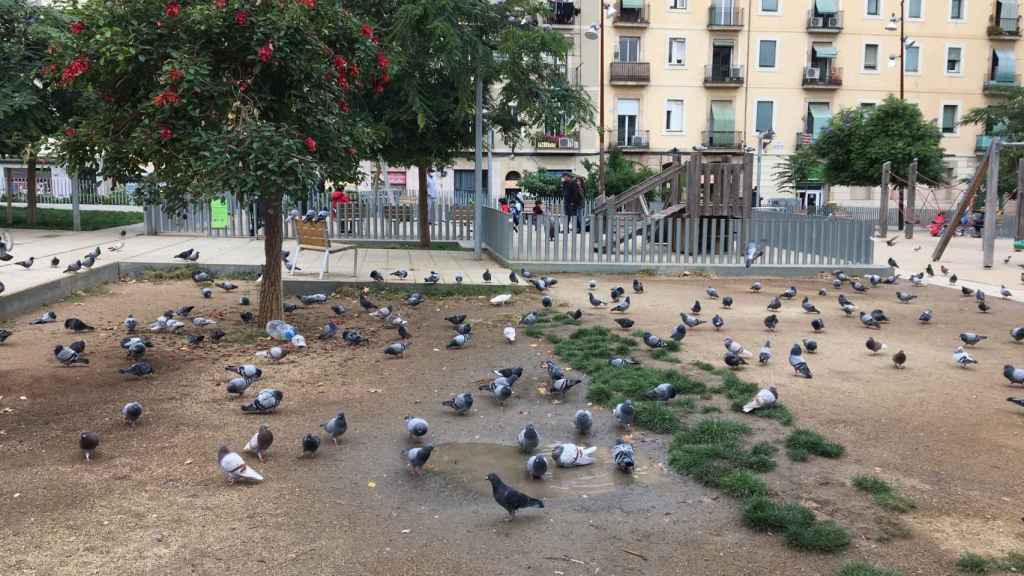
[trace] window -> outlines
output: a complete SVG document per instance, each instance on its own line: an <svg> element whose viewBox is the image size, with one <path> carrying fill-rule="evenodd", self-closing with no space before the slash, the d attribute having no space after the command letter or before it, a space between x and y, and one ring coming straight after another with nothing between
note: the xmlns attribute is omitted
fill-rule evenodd
<svg viewBox="0 0 1024 576"><path fill-rule="evenodd" d="M942 110L941 129L943 134L955 134L957 126L959 109L958 105L952 104L944 104Z"/></svg>
<svg viewBox="0 0 1024 576"><path fill-rule="evenodd" d="M760 9L762 13L779 13L779 0L760 0L761 4Z"/></svg>
<svg viewBox="0 0 1024 576"><path fill-rule="evenodd" d="M755 112L755 130L759 133L765 133L773 130L774 118L774 101L757 101Z"/></svg>
<svg viewBox="0 0 1024 576"><path fill-rule="evenodd" d="M758 67L762 69L774 69L776 66L776 50L777 40L760 40L759 45Z"/></svg>
<svg viewBox="0 0 1024 576"><path fill-rule="evenodd" d="M616 103L617 125L617 131L615 140L618 146L627 146L632 145L637 134L638 128L639 99L629 99L619 98Z"/></svg>
<svg viewBox="0 0 1024 576"><path fill-rule="evenodd" d="M669 65L680 66L684 66L686 62L686 40L683 38L669 38L668 63Z"/></svg>
<svg viewBox="0 0 1024 576"><path fill-rule="evenodd" d="M806 131L812 135L812 139L816 140L823 129L827 127L831 120L830 102L809 102L806 117Z"/></svg>
<svg viewBox="0 0 1024 576"><path fill-rule="evenodd" d="M948 46L946 49L946 73L949 74L959 75L961 73L962 57L962 48L957 46Z"/></svg>
<svg viewBox="0 0 1024 576"><path fill-rule="evenodd" d="M616 61L621 62L639 62L640 38L638 37L623 36L619 37L618 50L616 56Z"/></svg>
<svg viewBox="0 0 1024 576"><path fill-rule="evenodd" d="M965 19L964 8L964 4L965 0L950 0L950 20L957 20L957 21Z"/></svg>
<svg viewBox="0 0 1024 576"><path fill-rule="evenodd" d="M871 16L880 16L881 12L881 0L866 0L866 15Z"/></svg>
<svg viewBox="0 0 1024 576"><path fill-rule="evenodd" d="M669 5L669 10L687 10L687 0L670 0Z"/></svg>
<svg viewBox="0 0 1024 576"><path fill-rule="evenodd" d="M904 53L904 72L916 73L920 71L919 66L920 46L915 45L906 47Z"/></svg>
<svg viewBox="0 0 1024 576"><path fill-rule="evenodd" d="M682 132L683 128L684 100L671 99L666 101L665 118L665 131L670 132Z"/></svg>
<svg viewBox="0 0 1024 576"><path fill-rule="evenodd" d="M865 44L864 47L863 70L867 71L878 71L878 66L879 44Z"/></svg>
<svg viewBox="0 0 1024 576"><path fill-rule="evenodd" d="M865 111L869 111L873 109L877 106L877 102L861 102L860 104L860 108Z"/></svg>
<svg viewBox="0 0 1024 576"><path fill-rule="evenodd" d="M906 16L910 19L923 19L923 0L907 0L906 7L907 12Z"/></svg>

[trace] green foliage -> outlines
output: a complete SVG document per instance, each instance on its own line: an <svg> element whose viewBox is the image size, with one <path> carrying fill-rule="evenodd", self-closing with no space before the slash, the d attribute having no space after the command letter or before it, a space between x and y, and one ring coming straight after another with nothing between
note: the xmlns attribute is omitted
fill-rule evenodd
<svg viewBox="0 0 1024 576"><path fill-rule="evenodd" d="M842 110L833 117L828 127L822 131L817 140L812 146L814 154L824 162L824 176L826 183L833 185L877 185L881 174L882 164L891 160L893 174L905 179L910 163L917 157L919 174L933 181L944 182L946 178L941 143L941 131L935 123L925 119L917 105L889 96L880 104L867 111L859 107Z"/></svg>
<svg viewBox="0 0 1024 576"><path fill-rule="evenodd" d="M850 562L841 567L835 574L835 576L902 576L901 572L894 570L884 569L875 567L867 563L861 562Z"/></svg>
<svg viewBox="0 0 1024 576"><path fill-rule="evenodd" d="M778 190L784 192L795 193L799 185L811 181L813 173L821 164L813 146L800 146L793 154L786 156L776 168L773 174L773 180Z"/></svg>
<svg viewBox="0 0 1024 576"><path fill-rule="evenodd" d="M683 428L673 436L669 449L669 464L676 472L687 475L705 485L721 489L727 493L741 499L767 493L767 487L751 472L768 472L776 467L773 457L778 449L766 443L759 443L748 449L744 446L745 440L751 433L750 428L741 423L730 420L709 418L700 421L695 426Z"/></svg>
<svg viewBox="0 0 1024 576"><path fill-rule="evenodd" d="M962 572L983 574L990 572L1008 572L1017 573L1024 572L1024 554L1015 552L1011 552L1002 557L994 556L984 556L974 553L968 552L964 552L960 557L956 563L957 569Z"/></svg>
<svg viewBox="0 0 1024 576"><path fill-rule="evenodd" d="M909 511L916 508L916 504L912 499L898 494L893 486L881 479L874 476L866 475L859 475L852 478L852 485L858 489L872 495L876 504L883 508L900 513Z"/></svg>
<svg viewBox="0 0 1024 576"><path fill-rule="evenodd" d="M717 369L713 365L707 362L699 360L694 360L691 364L701 370L707 372L713 372Z"/></svg>
<svg viewBox="0 0 1024 576"><path fill-rule="evenodd" d="M990 568L990 563L987 558L978 554L970 552L963 552L956 563L956 568L962 572L979 574L983 574L988 572Z"/></svg>
<svg viewBox="0 0 1024 576"><path fill-rule="evenodd" d="M800 529L788 530L783 534L787 544L795 548L808 551L832 553L843 550L849 546L850 540L849 533L843 528L830 519L825 521L817 521L810 525Z"/></svg>
<svg viewBox="0 0 1024 576"><path fill-rule="evenodd" d="M534 172L525 172L520 181L520 185L523 191L528 195L549 197L550 196L561 196L560 185L561 181L560 177L545 171L536 171Z"/></svg>
<svg viewBox="0 0 1024 576"><path fill-rule="evenodd" d="M535 325L529 326L524 330L524 334L528 337L538 339L543 337L544 335L542 328Z"/></svg>
<svg viewBox="0 0 1024 576"><path fill-rule="evenodd" d="M18 207L13 207L13 227L61 230L73 230L72 209L36 209L36 224L29 224L27 220L27 209ZM82 230L87 231L98 230L135 224L143 221L143 212L81 210L80 219ZM0 207L1 220L6 224L6 207Z"/></svg>
<svg viewBox="0 0 1024 576"><path fill-rule="evenodd" d="M550 344L556 345L562 341L562 339L560 336L553 334L548 334L544 337Z"/></svg>
<svg viewBox="0 0 1024 576"><path fill-rule="evenodd" d="M680 361L666 348L660 348L651 351L650 356L652 359L669 363L679 363Z"/></svg>
<svg viewBox="0 0 1024 576"><path fill-rule="evenodd" d="M781 532L787 544L801 550L821 552L837 552L848 547L850 540L848 532L831 520L818 521L810 510L798 504L781 504L763 496L756 496L746 501L742 514L744 522L747 526L755 530L765 532Z"/></svg>
<svg viewBox="0 0 1024 576"><path fill-rule="evenodd" d="M625 191L640 182L655 174L654 170L629 159L618 149L613 147L606 153L605 164L605 186L607 194L613 196ZM591 197L598 195L598 182L599 164L588 159L583 159L583 167L588 172L585 190L587 195Z"/></svg>
<svg viewBox="0 0 1024 576"><path fill-rule="evenodd" d="M993 99L984 107L972 109L962 117L961 124L966 125L974 124L984 127L984 134L998 136L1005 141L1021 141L1024 137L1024 88L1012 88L1007 90L1005 98ZM1006 193L1016 189L1017 168L1019 159L1024 156L1024 151L1016 148L1002 148L1000 153L999 184L1000 197L1005 197ZM982 206L985 194L979 194Z"/></svg>
<svg viewBox="0 0 1024 576"><path fill-rule="evenodd" d="M821 435L811 430L803 429L795 429L786 439L787 454L793 461L802 462L808 460L811 455L827 458L840 458L846 451L842 445L828 441Z"/></svg>
<svg viewBox="0 0 1024 576"><path fill-rule="evenodd" d="M676 432L681 428L681 424L676 414L663 403L651 401L640 401L635 403L635 422L637 426L654 432L667 434Z"/></svg>

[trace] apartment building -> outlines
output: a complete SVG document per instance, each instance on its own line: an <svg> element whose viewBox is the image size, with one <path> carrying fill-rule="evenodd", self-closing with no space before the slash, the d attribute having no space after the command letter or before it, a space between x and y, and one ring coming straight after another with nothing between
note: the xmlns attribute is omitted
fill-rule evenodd
<svg viewBox="0 0 1024 576"><path fill-rule="evenodd" d="M746 146L756 146L758 133L774 131L774 139L764 147L761 187L763 199L777 195L771 177L778 162L801 145L813 141L837 110L850 107L875 105L889 95L900 95L900 65L903 69L904 96L941 127L950 175L954 180L970 176L989 141L991 129L957 124L966 111L998 101L1005 87L1020 85L1016 59L1024 56L1017 3L1000 0L902 0L907 41L901 63L899 31L889 21L901 11L899 0L615 0L608 15L597 0L553 1L549 25L569 36L574 47L565 69L598 103L601 43L584 34L592 24L603 25L606 145L616 145L637 161L656 167L669 159L672 148L687 151L700 144L715 153L741 153ZM498 142L486 183L493 196L515 187L515 179L527 170L582 171L582 159L597 160L598 138L596 130L561 132L555 127L545 128L538 143L512 150ZM802 202L875 203L878 190L852 188L827 190L812 185L800 194ZM455 171L471 169L472 162L459 162Z"/></svg>

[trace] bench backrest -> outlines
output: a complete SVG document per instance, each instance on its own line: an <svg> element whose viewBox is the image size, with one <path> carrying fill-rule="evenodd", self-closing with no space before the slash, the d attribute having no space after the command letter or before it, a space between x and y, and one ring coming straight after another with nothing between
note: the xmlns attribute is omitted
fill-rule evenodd
<svg viewBox="0 0 1024 576"><path fill-rule="evenodd" d="M330 240L328 234L326 221L318 222L304 222L296 219L295 223L300 247L318 248L322 249L330 247Z"/></svg>
<svg viewBox="0 0 1024 576"><path fill-rule="evenodd" d="M469 207L454 207L452 210L452 220L459 221L473 221L475 216L475 208L471 206Z"/></svg>

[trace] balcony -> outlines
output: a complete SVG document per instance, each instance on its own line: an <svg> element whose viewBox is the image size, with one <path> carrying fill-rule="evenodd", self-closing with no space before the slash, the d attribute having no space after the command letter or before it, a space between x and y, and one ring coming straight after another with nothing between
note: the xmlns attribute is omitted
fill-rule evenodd
<svg viewBox="0 0 1024 576"><path fill-rule="evenodd" d="M842 11L831 14L819 14L812 10L808 11L807 26L807 31L810 33L835 34L840 33L843 27Z"/></svg>
<svg viewBox="0 0 1024 576"><path fill-rule="evenodd" d="M993 40L1015 40L1019 39L1021 35L1020 26L1020 16L1006 17L1001 17L997 15L992 15L989 20L989 24L987 28L988 37Z"/></svg>
<svg viewBox="0 0 1024 576"><path fill-rule="evenodd" d="M645 150L650 147L649 134L649 130L635 130L631 131L613 131L611 134L611 143L617 147L626 150Z"/></svg>
<svg viewBox="0 0 1024 576"><path fill-rule="evenodd" d="M743 25L743 8L726 8L711 6L709 9L709 16L707 28L711 30L736 31L742 29Z"/></svg>
<svg viewBox="0 0 1024 576"><path fill-rule="evenodd" d="M983 94L993 96L1006 96L1014 89L1020 87L1021 83L1019 74L1010 79L1002 79L998 80L992 79L985 80L983 87Z"/></svg>
<svg viewBox="0 0 1024 576"><path fill-rule="evenodd" d="M797 132L794 140L796 149L813 144L815 139L813 134L809 132Z"/></svg>
<svg viewBox="0 0 1024 576"><path fill-rule="evenodd" d="M740 151L744 149L743 133L739 131L711 131L702 131L702 143L708 150L723 151Z"/></svg>
<svg viewBox="0 0 1024 576"><path fill-rule="evenodd" d="M842 86L842 68L838 67L831 67L823 69L815 66L808 66L804 68L802 80L803 87L807 89L824 90L836 90Z"/></svg>
<svg viewBox="0 0 1024 576"><path fill-rule="evenodd" d="M986 152L989 148L993 137L992 135L982 134L976 135L975 148L975 152L978 153Z"/></svg>
<svg viewBox="0 0 1024 576"><path fill-rule="evenodd" d="M545 23L554 26L571 26L575 24L580 11L576 6L574 0L548 0L548 6L549 12L545 18Z"/></svg>
<svg viewBox="0 0 1024 576"><path fill-rule="evenodd" d="M743 66L721 66L705 65L704 86L710 88L718 87L729 88L733 88L741 86L744 82L743 70Z"/></svg>
<svg viewBox="0 0 1024 576"><path fill-rule="evenodd" d="M610 83L620 85L647 85L650 81L650 64L647 62L612 62L610 68Z"/></svg>
<svg viewBox="0 0 1024 576"><path fill-rule="evenodd" d="M625 0L619 2L618 10L613 19L613 25L619 27L645 27L649 26L650 20L650 6L648 5L633 1Z"/></svg>
<svg viewBox="0 0 1024 576"><path fill-rule="evenodd" d="M579 150L580 146L579 137L579 133L543 133L538 136L535 145L535 150L544 152L553 151L575 152Z"/></svg>

